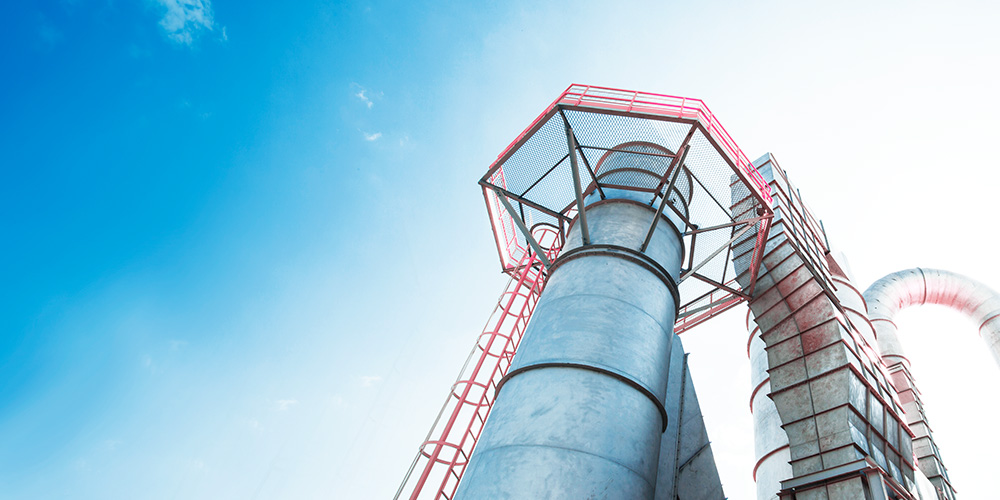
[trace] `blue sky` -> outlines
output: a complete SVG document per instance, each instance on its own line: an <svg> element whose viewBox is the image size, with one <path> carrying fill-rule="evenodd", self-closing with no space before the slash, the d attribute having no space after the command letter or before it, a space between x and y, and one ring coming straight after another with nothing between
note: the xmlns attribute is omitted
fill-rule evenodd
<svg viewBox="0 0 1000 500"><path fill-rule="evenodd" d="M537 2L406 2L394 3L67 0L11 4L0 31L0 111L0 217L4 237L0 257L0 481L6 498L385 498L392 494L503 285L477 179L500 151L565 87L574 81L704 98L751 158L773 151L831 233L831 241L849 254L861 288L892 271L919 265L952 269L1000 288L989 225L999 176L992 144L998 128L996 7L986 3L840 3L814 7L795 2L574 4L573 8ZM700 327L685 337L729 496L750 497L752 450L745 407L750 388L726 383L748 371L740 320L734 317ZM974 328L968 327L971 346L952 355L957 370L982 369L968 378L997 378L996 367L976 349ZM961 492L976 498L975 475L948 461ZM977 455L956 437L941 444L946 459ZM942 371L924 375L922 380L951 380ZM943 441L952 425L935 428Z"/></svg>
<svg viewBox="0 0 1000 500"><path fill-rule="evenodd" d="M414 87L405 75L445 72L457 56L438 34L467 30L486 11L452 19L430 15L414 24L406 6L305 5L268 11L252 5L196 5L180 28L168 32L171 4L83 2L24 7L8 21L3 64L12 70L5 89L3 213L8 241L3 276L3 405L0 416L2 482L27 496L111 498L249 496L261 482L243 481L250 489L226 485L184 488L185 468L218 467L231 454L261 457L226 465L250 473L267 466L277 452L238 432L267 434L275 427L313 424L292 419L301 406L328 407L370 389L422 316L414 298L436 287L407 270L431 266L442 281L458 281L447 255L474 246L455 238L451 222L462 215L446 193L463 191L474 201L476 167L461 177L454 153L435 151L423 143L448 143L424 123L445 103L445 90L426 80ZM478 252L489 257L488 232L480 226ZM497 281L495 267L481 270L484 282ZM411 207L430 202L437 206L415 211ZM419 43L411 49L401 42L407 37ZM479 294L494 296L495 284Z"/></svg>

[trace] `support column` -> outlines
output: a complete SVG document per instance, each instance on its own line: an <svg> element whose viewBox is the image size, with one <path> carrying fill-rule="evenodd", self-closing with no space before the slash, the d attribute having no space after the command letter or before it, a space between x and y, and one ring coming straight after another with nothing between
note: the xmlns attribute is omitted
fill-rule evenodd
<svg viewBox="0 0 1000 500"><path fill-rule="evenodd" d="M726 500L716 466L714 456L688 364L688 355L685 351L680 337L674 335L669 365L669 379L666 403L668 418L668 426L661 439L660 451L655 500Z"/></svg>
<svg viewBox="0 0 1000 500"><path fill-rule="evenodd" d="M775 405L769 396L771 391L768 361L766 346L760 336L761 330L751 318L749 309L747 323L750 333L750 338L747 350L751 366L751 385L750 410L753 415L755 459L753 474L757 489L757 500L777 500L781 481L793 477L788 437L782 428L781 418Z"/></svg>
<svg viewBox="0 0 1000 500"><path fill-rule="evenodd" d="M457 498L593 498L650 499L654 496L661 436L666 426L665 399L677 300L676 284L683 255L683 244L675 222L664 215L644 253L638 252L655 213L649 204L630 200L637 192L621 192L586 207L591 245L583 246L578 224L571 228L561 257L554 263L547 283L508 376L502 381L499 395L458 491Z"/></svg>

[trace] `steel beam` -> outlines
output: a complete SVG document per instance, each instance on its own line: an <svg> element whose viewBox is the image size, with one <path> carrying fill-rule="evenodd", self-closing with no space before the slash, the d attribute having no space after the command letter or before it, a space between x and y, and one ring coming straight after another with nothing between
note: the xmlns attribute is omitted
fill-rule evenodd
<svg viewBox="0 0 1000 500"><path fill-rule="evenodd" d="M730 245L748 231L753 225L752 223L748 223L745 227L734 235L728 242L717 249L710 255L697 265L683 274L680 279L680 282L682 282L696 272L724 250L730 247Z"/></svg>
<svg viewBox="0 0 1000 500"><path fill-rule="evenodd" d="M551 265L544 251L531 234L522 219L515 213L513 208L506 198L499 190L495 190L499 200L503 205L514 222L525 237L529 245L535 252L537 256L547 268Z"/></svg>
<svg viewBox="0 0 1000 500"><path fill-rule="evenodd" d="M561 115L563 119L566 133L568 150L571 164L573 183L577 205L577 209L580 225L583 245L590 245L590 240L589 229L586 217L586 212L584 208L583 197L578 164L576 156L576 147L574 134L571 126L565 116Z"/></svg>
<svg viewBox="0 0 1000 500"><path fill-rule="evenodd" d="M651 223L640 249L641 253L645 251L654 233L659 220L663 213L664 208L670 196L670 192L675 184L676 180L683 168L683 164L690 148L690 146L686 144L679 158L675 158L675 162L673 168L674 171L667 188L661 200L661 202Z"/></svg>

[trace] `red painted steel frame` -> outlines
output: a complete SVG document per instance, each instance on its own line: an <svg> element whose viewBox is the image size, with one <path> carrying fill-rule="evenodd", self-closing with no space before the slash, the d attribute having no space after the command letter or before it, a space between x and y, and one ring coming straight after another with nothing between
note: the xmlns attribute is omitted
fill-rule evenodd
<svg viewBox="0 0 1000 500"><path fill-rule="evenodd" d="M721 145L729 158L751 182L763 199L770 203L770 187L704 102L699 99L603 87L572 84L554 104L584 105L627 112L645 113L684 119L695 119L705 127L711 137Z"/></svg>
<svg viewBox="0 0 1000 500"><path fill-rule="evenodd" d="M581 109L591 108L615 114L621 113L648 118L665 118L696 122L760 203L771 207L771 189L702 100L681 97L575 84L570 86L549 106L500 154L487 173L489 181L483 188L502 266L511 279L461 373L396 494L395 499L452 499L495 400L497 385L507 372L545 283L545 270L539 258L518 241L518 229L512 220L517 215L507 213L493 188L508 189L502 163L560 108ZM741 302L744 297L730 296L722 289L708 294L709 305L679 319L675 327L678 334ZM551 263L557 257L561 244L558 228L537 224L531 231L542 246L550 249L545 253ZM770 220L765 219L758 234L752 261L758 263ZM556 214L542 207L542 211L558 217L571 214ZM753 265L751 283L756 281L756 269ZM738 287L734 280L721 287Z"/></svg>
<svg viewBox="0 0 1000 500"><path fill-rule="evenodd" d="M746 299L740 296L734 295L723 289L716 289L709 294L709 303L714 305L701 312L683 316L684 310L680 311L682 315L675 323L674 332L678 335L740 304ZM755 247L750 262L760 262L771 220L765 218L762 222L763 227L757 234ZM751 271L750 283L755 284L760 267L753 267ZM732 288L739 288L738 282L734 279L725 284ZM752 293L752 287L746 293ZM715 299L718 293L719 299Z"/></svg>
<svg viewBox="0 0 1000 500"><path fill-rule="evenodd" d="M395 497L413 500L425 498L452 498L494 402L497 385L507 372L544 285L545 276L542 264L536 255L525 253L518 264L511 272L511 279L506 290L501 296L493 315L485 328L458 379L452 388L443 408ZM546 253L551 262L557 256L559 248L555 247ZM419 467L419 476L412 475ZM442 424L442 417L448 418Z"/></svg>
<svg viewBox="0 0 1000 500"><path fill-rule="evenodd" d="M588 107L627 113L642 114L697 121L703 127L710 138L717 143L746 184L767 207L772 205L771 188L705 103L700 99L604 87L572 84L554 101L500 154L488 171L492 171L491 182L506 189L503 168L497 168L532 134L553 114L558 106ZM512 231L507 230L510 215L498 209L494 212L489 199L496 194L484 188L494 229L496 241L503 268L508 269L510 263L517 261L520 253L526 250L517 243Z"/></svg>

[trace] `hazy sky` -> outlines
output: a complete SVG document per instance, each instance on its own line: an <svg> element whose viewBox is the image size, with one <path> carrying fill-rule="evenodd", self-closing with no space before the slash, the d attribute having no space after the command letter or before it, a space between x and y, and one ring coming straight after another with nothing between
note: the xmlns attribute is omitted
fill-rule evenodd
<svg viewBox="0 0 1000 500"><path fill-rule="evenodd" d="M500 151L571 82L704 98L750 159L772 151L828 230L830 242L849 256L860 289L887 273L916 266L945 268L1000 288L995 217L1000 171L996 153L1000 16L995 2L574 2L428 2L370 3L179 0L66 0L9 4L0 34L0 231L0 481L3 498L164 499L391 498L504 284L477 180ZM975 326L956 314L928 308L905 313L899 323L944 457L963 498L984 498L994 492L997 402L999 371L976 338ZM729 498L753 498L753 454L743 309L683 335Z"/></svg>

